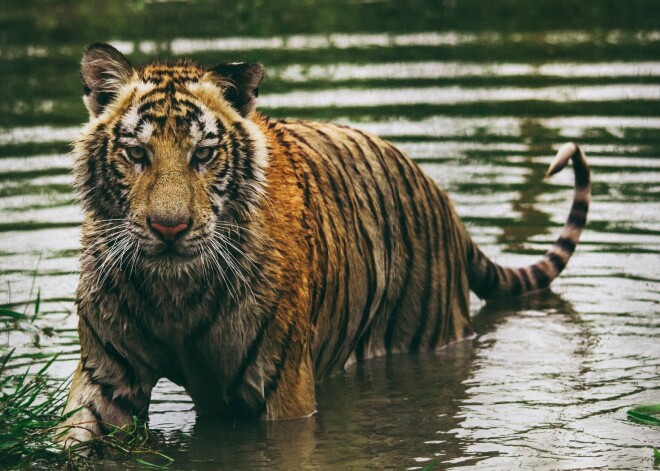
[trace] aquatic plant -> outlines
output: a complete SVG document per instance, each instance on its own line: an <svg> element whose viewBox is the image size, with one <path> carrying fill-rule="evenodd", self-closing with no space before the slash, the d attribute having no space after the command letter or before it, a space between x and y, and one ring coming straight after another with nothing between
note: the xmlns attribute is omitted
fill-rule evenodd
<svg viewBox="0 0 660 471"><path fill-rule="evenodd" d="M652 405L647 405L639 406L626 412L628 419L634 422L646 425L660 426L660 404L656 404ZM653 447L653 452L655 463L655 465L660 464L660 449Z"/></svg>

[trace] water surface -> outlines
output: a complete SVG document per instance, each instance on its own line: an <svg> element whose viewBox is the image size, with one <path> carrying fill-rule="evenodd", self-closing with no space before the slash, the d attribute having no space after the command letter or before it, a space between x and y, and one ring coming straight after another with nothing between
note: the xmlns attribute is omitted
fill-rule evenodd
<svg viewBox="0 0 660 471"><path fill-rule="evenodd" d="M393 140L448 192L475 239L487 254L506 266L532 263L551 245L567 214L572 193L571 172L544 181L544 172L558 146L570 139L582 143L593 169L593 200L588 225L574 258L549 293L485 305L473 296L472 309L476 337L434 353L392 356L357 365L317 386L319 413L311 419L264 424L222 424L199 421L185 392L166 381L157 386L151 411L150 426L172 437L185 431L179 449L168 449L179 469L421 469L433 461L438 469L474 467L489 469L649 469L652 465L651 445L660 446L660 431L628 422L624 411L640 403L660 403L660 260L660 9L655 1L536 2L531 0L436 2L345 1L198 2L36 2L7 0L0 14L0 287L0 303L30 314L38 292L41 314L21 331L4 326L2 345L16 349L12 365L17 369L40 364L57 352L63 352L50 373L65 379L73 370L79 355L73 299L77 278L81 214L73 193L69 147L86 118L76 68L85 43L109 40L137 63L151 57L190 57L206 65L245 59L264 63L268 74L261 90L261 109L269 115L337 121L354 125Z"/></svg>

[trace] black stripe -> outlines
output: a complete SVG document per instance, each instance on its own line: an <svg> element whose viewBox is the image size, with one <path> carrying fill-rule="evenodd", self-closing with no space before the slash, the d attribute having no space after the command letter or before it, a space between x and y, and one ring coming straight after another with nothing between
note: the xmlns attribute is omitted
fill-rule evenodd
<svg viewBox="0 0 660 471"><path fill-rule="evenodd" d="M85 409L86 407L91 413L96 421L102 435L106 435L112 431L112 429L109 425L104 422L102 417L93 401L89 400L85 405Z"/></svg>
<svg viewBox="0 0 660 471"><path fill-rule="evenodd" d="M168 117L167 115L158 115L154 113L145 113L144 118L155 125L154 134L162 133L166 126L167 125Z"/></svg>
<svg viewBox="0 0 660 471"><path fill-rule="evenodd" d="M511 269L506 269L511 276L512 281L510 287L510 295L515 296L519 296L522 292L522 287L521 280L518 274L517 270Z"/></svg>
<svg viewBox="0 0 660 471"><path fill-rule="evenodd" d="M165 93L169 95L170 103L175 104L179 101L175 98L176 88L176 83L182 83L178 78L174 76L170 76L168 80L164 81L164 86L163 88Z"/></svg>
<svg viewBox="0 0 660 471"><path fill-rule="evenodd" d="M127 190L127 186L123 181L125 178L125 174L118 168L116 160L113 159L108 162L108 167L110 171L116 180L114 183L118 187L119 187L122 192Z"/></svg>
<svg viewBox="0 0 660 471"><path fill-rule="evenodd" d="M142 115L150 111L156 106L163 103L163 101L155 100L145 101L143 100L142 104L138 107L137 114Z"/></svg>
<svg viewBox="0 0 660 471"><path fill-rule="evenodd" d="M328 243L324 227L324 220L320 206L319 204L314 214L316 221L317 236L319 237L313 243L316 250L317 266L320 272L320 276L327 276L328 264ZM324 282L326 278L323 280L318 280L318 286L314 285L313 310L311 317L312 325L316 326L317 319L322 305L325 300L327 287L327 283Z"/></svg>
<svg viewBox="0 0 660 471"><path fill-rule="evenodd" d="M232 172L230 177L228 180L228 185L225 191L234 204L242 205L237 199L240 185L239 176L240 160L246 157L242 151L244 150L244 143L242 137L240 139L236 132L231 132L231 139L234 145L232 156Z"/></svg>
<svg viewBox="0 0 660 471"><path fill-rule="evenodd" d="M532 273L536 281L537 288L543 288L547 287L550 283L550 279L546 273L537 266L535 265L531 267Z"/></svg>
<svg viewBox="0 0 660 471"><path fill-rule="evenodd" d="M180 98L172 102L174 104L178 111L182 112L186 117L190 116L197 117L201 116L202 112L201 108L199 107L197 103L190 100L186 98Z"/></svg>
<svg viewBox="0 0 660 471"><path fill-rule="evenodd" d="M561 237L556 240L554 244L556 247L560 248L565 252L569 254L571 254L575 251L576 245L577 244L570 239L563 237Z"/></svg>
<svg viewBox="0 0 660 471"><path fill-rule="evenodd" d="M144 117L145 116L141 116L136 126L132 136L129 136L136 138L137 134L141 132L144 126L147 121ZM117 140L116 142L115 140L116 145L118 144Z"/></svg>
<svg viewBox="0 0 660 471"><path fill-rule="evenodd" d="M341 318L339 328L335 335L330 336L333 340L334 346L333 351L325 367L328 370L334 368L342 358L342 352L346 349L346 345L350 343L351 339L347 338L348 325L352 314L350 310L350 267L347 256L344 259L344 304Z"/></svg>
<svg viewBox="0 0 660 471"><path fill-rule="evenodd" d="M216 167L215 172L216 172L214 181L216 185L222 183L228 173L230 168L229 161L228 159L216 159L216 165L220 166L219 170ZM228 152L226 145L220 146L220 150L227 154Z"/></svg>
<svg viewBox="0 0 660 471"><path fill-rule="evenodd" d="M144 418L148 410L148 400L144 397L136 397L136 399L141 400L141 404L136 404L129 398L125 396L113 396L116 389L114 386L105 384L100 384L102 397L103 396L111 406L116 407L130 415L136 415L140 418Z"/></svg>
<svg viewBox="0 0 660 471"><path fill-rule="evenodd" d="M265 334L272 320L276 314L280 304L280 300L279 298L270 311L269 314L262 319L261 324L252 342L246 351L245 355L241 364L234 375L231 385L228 389L230 391L235 391L244 379L246 373L249 366L253 364L256 360L265 337Z"/></svg>
<svg viewBox="0 0 660 471"><path fill-rule="evenodd" d="M406 262L402 278L403 282L400 290L392 308L386 329L384 340L386 351L391 352L393 344L396 322L400 313L399 310L407 292L410 281L410 275L413 265L413 257L414 249L408 231L405 216L405 212L398 194L395 192L395 203L398 215L403 219L400 226L404 251Z"/></svg>
<svg viewBox="0 0 660 471"><path fill-rule="evenodd" d="M571 211L580 211L586 214L588 212L589 206L587 202L588 201L580 200L574 200L572 204Z"/></svg>
<svg viewBox="0 0 660 471"><path fill-rule="evenodd" d="M430 315L430 302L432 294L433 283L434 263L437 263L438 246L437 237L434 237L434 243L431 242L431 231L436 232L438 228L435 216L435 208L424 203L431 203L431 199L428 192L428 187L425 185L426 181L421 180L421 187L424 198L421 199L420 204L423 205L424 229L423 231L425 239L426 256L422 261L425 265L425 271L418 323L417 328L411 341L409 349L414 352L418 351L424 334L428 331L427 321ZM436 288L436 296L440 290ZM428 218L432 219L429 225Z"/></svg>
<svg viewBox="0 0 660 471"><path fill-rule="evenodd" d="M204 127L201 119L202 113L200 108L191 102L183 111L183 115L182 118L184 122L188 123L189 127L194 121L199 125L200 131L205 131L205 125ZM220 123L216 120L216 126Z"/></svg>
<svg viewBox="0 0 660 471"><path fill-rule="evenodd" d="M161 88L155 87L142 95L141 99L144 101L148 100L152 100L158 103L164 103L167 97Z"/></svg>
<svg viewBox="0 0 660 471"><path fill-rule="evenodd" d="M90 411L94 417L98 422L102 422L103 420L101 415L97 409L94 403L90 399L85 405L86 408L90 410Z"/></svg>
<svg viewBox="0 0 660 471"><path fill-rule="evenodd" d="M479 276L479 280L473 280L472 283L479 283L474 286L469 287L481 298L485 297L492 289L493 282L498 280L495 274L495 269L490 261L484 259L486 258L479 248L474 245L474 252L478 260L473 261L472 264L477 267L477 276ZM485 261L485 266L482 270L482 261Z"/></svg>
<svg viewBox="0 0 660 471"><path fill-rule="evenodd" d="M235 197L238 191L237 170L237 164L239 148L233 134L231 140L232 144L231 157L226 159L226 168L223 174L225 180L221 182L215 181L212 187L213 192L218 196L223 197L229 194L229 198L234 197L233 203L237 204ZM218 183L226 184L224 189L217 186Z"/></svg>
<svg viewBox="0 0 660 471"><path fill-rule="evenodd" d="M459 311L459 315L467 317L469 325L469 288L466 290L462 283L463 264L464 256L456 253L462 254L461 248L463 243L455 226L456 222L455 220L456 216L447 195L439 189L437 189L444 213L443 221L452 221L451 225L452 231L449 230L449 223L444 226L443 233L446 233L445 240L445 257L448 266L447 273L451 277L449 283L450 289L443 291L446 297L445 304L446 308L445 311L446 320L443 324L442 335L441 339L443 343L448 343L451 334L455 338L456 334L453 305L454 299L458 298L461 302L463 309ZM456 271L455 262L459 263ZM435 348L438 342L431 346ZM454 284L459 282L460 286Z"/></svg>
<svg viewBox="0 0 660 471"><path fill-rule="evenodd" d="M575 183L576 187L581 189L588 186L590 183L590 174L589 169L581 166L575 166Z"/></svg>
<svg viewBox="0 0 660 471"><path fill-rule="evenodd" d="M103 342L89 320L85 315L80 315L80 319L84 322L86 326L89 330L93 337L102 348L112 361L122 368L125 374L125 379L132 385L136 383L137 376L131 365L126 358L119 353L119 352L111 342Z"/></svg>
<svg viewBox="0 0 660 471"><path fill-rule="evenodd" d="M485 261L486 268L481 289L484 295L490 293L499 289L500 285L500 275L497 270L497 266L491 261L478 249L480 258Z"/></svg>
<svg viewBox="0 0 660 471"><path fill-rule="evenodd" d="M572 226L574 227L581 228L585 226L586 224L586 214L582 214L574 213L572 210L567 219L567 224Z"/></svg>
<svg viewBox="0 0 660 471"><path fill-rule="evenodd" d="M444 344L447 339L452 320L452 300L456 290L454 287L454 263L453 251L458 248L451 244L450 236L450 232L444 225L441 230L437 225L437 219L441 217L440 221L450 221L451 213L444 196L438 188L434 185L436 196L435 200L440 204L441 212L439 216L434 212L434 231L441 231L443 236L446 285L441 292L440 286L435 286L440 298L445 297L444 310L436 312L436 322L432 329L431 337L428 344L429 349L435 349L442 338ZM442 263L439 259L435 263Z"/></svg>
<svg viewBox="0 0 660 471"><path fill-rule="evenodd" d="M102 152L99 152L95 168L97 172L96 181L101 181L103 190L102 191L96 190L95 195L100 199L100 203L112 212L119 206L120 199L109 176L111 173L108 169L109 156L111 155L111 145L109 141L104 141L104 147Z"/></svg>
<svg viewBox="0 0 660 471"><path fill-rule="evenodd" d="M397 168L399 175L397 181L403 182L406 191L406 195L409 201L409 207L413 221L415 234L419 237L421 230L421 225L419 217L420 216L418 210L415 199L415 193L411 185L411 182L408 177L400 160L399 153L394 152L391 158ZM391 147L386 150L390 150L394 149Z"/></svg>
<svg viewBox="0 0 660 471"><path fill-rule="evenodd" d="M137 415L144 416L148 410L148 406L149 398L145 395L139 392L136 396L136 399L140 401L140 404L136 404L126 397L122 396L114 397L115 386L102 382L94 377L95 370L93 368L86 366L87 358L82 359L83 364L82 371L87 372L87 379L91 384L99 387L101 395L106 402L111 406L117 407L126 412L132 415Z"/></svg>
<svg viewBox="0 0 660 471"><path fill-rule="evenodd" d="M100 169L102 174L100 179L103 183L103 188L102 197L109 206L109 210L119 211L123 206L122 193L115 175L111 168L110 159L105 159L99 163L101 163Z"/></svg>
<svg viewBox="0 0 660 471"><path fill-rule="evenodd" d="M293 335L295 331L296 321L296 317L294 316L288 327L287 335L284 339L278 360L274 362L275 372L270 378L270 382L266 387L264 396L266 400L277 391L281 377L281 372L285 365Z"/></svg>
<svg viewBox="0 0 660 471"><path fill-rule="evenodd" d="M224 185L224 188L220 187L222 186L214 182L211 186L213 193L217 196L223 201L229 198L227 195L228 191L232 188L231 179L226 182L221 182L222 185ZM220 210L219 206L215 214L219 215Z"/></svg>
<svg viewBox="0 0 660 471"><path fill-rule="evenodd" d="M104 159L105 155L103 154L105 145L102 148L95 151L88 151L89 155L87 159L87 176L83 186L83 190L85 194L84 198L84 202L87 209L91 209L93 204L93 200L96 195L92 192L96 190L98 178L97 180L98 171L97 160Z"/></svg>
<svg viewBox="0 0 660 471"><path fill-rule="evenodd" d="M248 134L242 125L237 123L235 126L241 134L242 139L240 148L242 156L241 162L242 166L241 167L242 171L241 176L244 181L254 181L254 169L252 165L253 161L250 157L254 155L255 151L254 146L254 142L250 139Z"/></svg>
<svg viewBox="0 0 660 471"><path fill-rule="evenodd" d="M400 314L400 310L404 299L405 299L410 281L409 276L413 264L412 259L408 256L405 268L405 277L400 290L399 291L398 296L392 306L388 320L384 337L385 348L387 353L391 353L393 348L394 340L394 335L397 321Z"/></svg>
<svg viewBox="0 0 660 471"><path fill-rule="evenodd" d="M534 285L532 280L530 278L528 273L526 269L518 269L517 272L519 275L523 283L523 293L528 292L534 289Z"/></svg>
<svg viewBox="0 0 660 471"><path fill-rule="evenodd" d="M557 273L559 273L565 268L565 264L562 258L558 255L554 253L550 252L545 256L553 266L555 269Z"/></svg>

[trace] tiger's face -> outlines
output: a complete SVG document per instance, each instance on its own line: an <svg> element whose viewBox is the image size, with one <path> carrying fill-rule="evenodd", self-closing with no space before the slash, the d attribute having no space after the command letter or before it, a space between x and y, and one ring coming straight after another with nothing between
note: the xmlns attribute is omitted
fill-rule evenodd
<svg viewBox="0 0 660 471"><path fill-rule="evenodd" d="M241 220L249 217L264 191L264 173L267 163L265 138L257 126L246 117L252 111L263 72L259 64L228 64L208 71L189 63L167 64L151 64L135 70L116 49L100 44L89 47L83 59L81 73L85 88L85 102L90 114L90 121L76 145L76 182L86 210L93 215L93 225L99 233L95 236L108 244L116 257L124 257L153 267L190 264L220 249L220 245L227 242L226 234L237 227Z"/></svg>

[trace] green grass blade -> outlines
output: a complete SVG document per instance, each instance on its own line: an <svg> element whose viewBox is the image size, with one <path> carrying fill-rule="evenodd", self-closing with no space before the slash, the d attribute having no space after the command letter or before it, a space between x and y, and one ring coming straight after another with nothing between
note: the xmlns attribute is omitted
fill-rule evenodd
<svg viewBox="0 0 660 471"><path fill-rule="evenodd" d="M30 322L34 322L39 312L40 304L41 300L40 295L40 289L39 287L37 294L37 296L35 302L34 314L30 320Z"/></svg>
<svg viewBox="0 0 660 471"><path fill-rule="evenodd" d="M2 308L4 309L0 309L0 316L8 317L12 319L13 320L23 320L27 319L27 315L12 310L6 309Z"/></svg>
<svg viewBox="0 0 660 471"><path fill-rule="evenodd" d="M168 465L161 465L153 463L150 462L140 458L135 458L135 461L140 464L145 466L148 467L159 469L166 469Z"/></svg>
<svg viewBox="0 0 660 471"><path fill-rule="evenodd" d="M37 376L41 376L45 374L46 370L53 364L56 359L60 356L61 352L56 352L52 357L42 368L38 371Z"/></svg>
<svg viewBox="0 0 660 471"><path fill-rule="evenodd" d="M8 362L12 356L15 351L15 348L12 348L6 355L0 358L0 373L3 373L5 369ZM9 380L9 377L6 377L5 380Z"/></svg>
<svg viewBox="0 0 660 471"><path fill-rule="evenodd" d="M635 408L627 411L627 415L628 419L637 423L648 425L660 426L660 417L657 416L660 415L660 404L651 405L641 406Z"/></svg>
<svg viewBox="0 0 660 471"><path fill-rule="evenodd" d="M35 285L39 267L42 258L42 254L40 254L37 263L36 267L33 274L32 279L31 286L29 292L28 299L31 299ZM27 304L25 309L24 314L26 314L27 308Z"/></svg>

